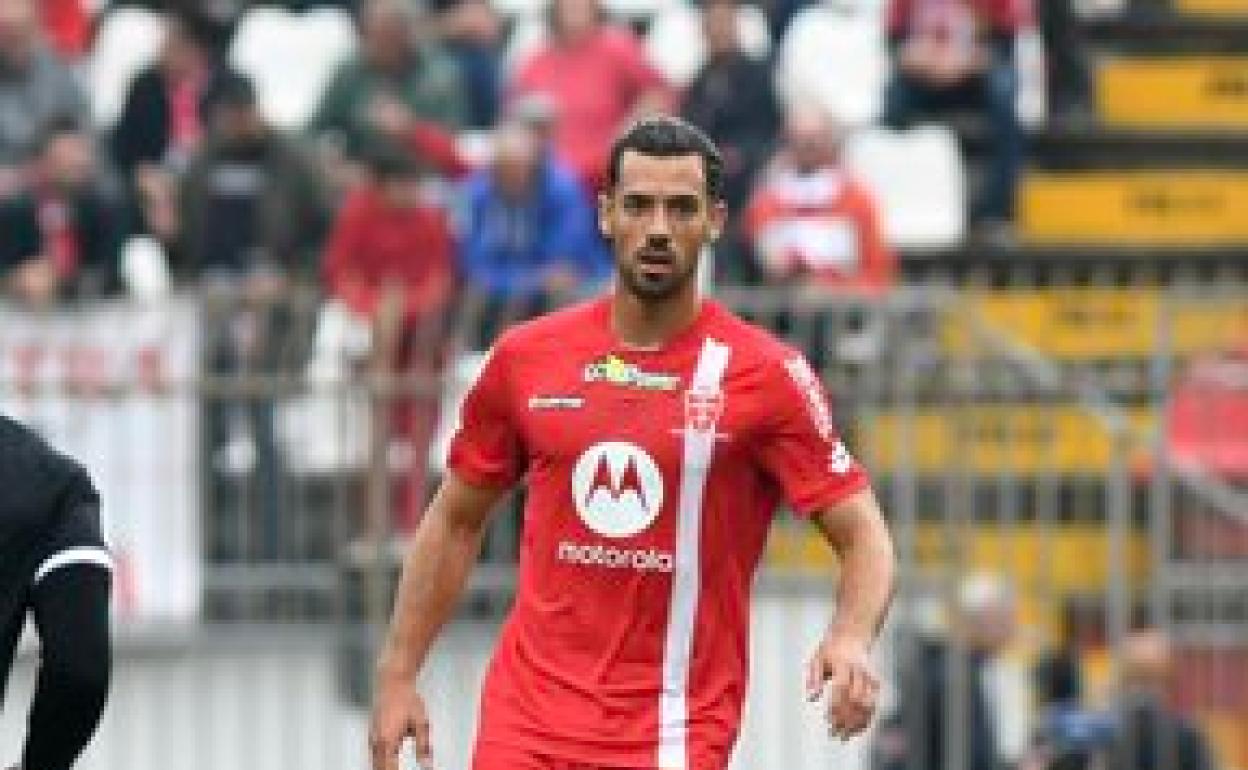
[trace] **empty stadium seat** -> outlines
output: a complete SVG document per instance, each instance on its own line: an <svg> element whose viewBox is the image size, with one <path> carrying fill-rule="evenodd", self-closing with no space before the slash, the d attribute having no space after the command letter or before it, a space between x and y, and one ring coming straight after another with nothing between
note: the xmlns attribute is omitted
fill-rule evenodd
<svg viewBox="0 0 1248 770"><path fill-rule="evenodd" d="M636 19L645 19L654 17L665 9L684 1L682 0L601 0L603 8L613 17L623 19L627 18Z"/></svg>
<svg viewBox="0 0 1248 770"><path fill-rule="evenodd" d="M871 6L849 8L827 2L804 9L795 17L779 46L776 75L778 93L786 104L817 102L840 122L851 125L869 125L877 119L882 109L883 94L890 67L882 20L878 8Z"/></svg>
<svg viewBox="0 0 1248 770"><path fill-rule="evenodd" d="M1194 15L1248 17L1248 0L1174 0L1177 9L1182 13Z"/></svg>
<svg viewBox="0 0 1248 770"><path fill-rule="evenodd" d="M1207 128L1248 129L1248 56L1133 56L1108 59L1097 69L1096 88L1098 114L1106 124L1134 128Z"/></svg>
<svg viewBox="0 0 1248 770"><path fill-rule="evenodd" d="M518 16L515 20L504 50L503 59L503 68L508 75L513 74L526 57L546 42L548 33L544 15L538 11Z"/></svg>
<svg viewBox="0 0 1248 770"><path fill-rule="evenodd" d="M1024 175L1019 192L1019 230L1022 237L1031 242L1193 246L1210 246L1248 243L1248 172L1241 170L1174 169L1133 171L1033 172Z"/></svg>
<svg viewBox="0 0 1248 770"><path fill-rule="evenodd" d="M957 139L948 127L932 124L901 131L876 128L858 131L847 141L843 160L848 169L871 189L879 204L884 233L891 244L902 247L933 248L952 246L962 239L966 225L966 186L964 165Z"/></svg>
<svg viewBox="0 0 1248 770"><path fill-rule="evenodd" d="M91 98L94 119L98 127L109 128L119 118L132 77L157 58L165 35L165 21L161 15L148 9L126 6L122 6L109 11L101 20L93 46L88 56L86 80Z"/></svg>
<svg viewBox="0 0 1248 770"><path fill-rule="evenodd" d="M349 15L337 9L323 8L298 14L270 6L258 6L247 11L240 23L229 53L231 65L253 78L262 110L268 119L281 128L292 129L302 127L312 116L328 83L339 63L351 53L355 46L355 30Z"/></svg>
<svg viewBox="0 0 1248 770"><path fill-rule="evenodd" d="M706 56L705 43L698 9L688 5L672 5L660 12L652 22L645 41L646 52L652 63L673 83L679 86L687 85L694 78L705 62ZM739 9L738 25L742 49L752 57L761 59L770 55L771 39L766 17L758 7L753 5L742 5Z"/></svg>

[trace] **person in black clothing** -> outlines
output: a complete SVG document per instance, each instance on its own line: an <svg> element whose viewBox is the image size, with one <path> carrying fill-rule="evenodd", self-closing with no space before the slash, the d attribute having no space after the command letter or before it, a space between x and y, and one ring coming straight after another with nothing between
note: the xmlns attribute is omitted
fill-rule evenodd
<svg viewBox="0 0 1248 770"><path fill-rule="evenodd" d="M71 122L58 122L45 129L38 156L32 167L31 182L21 194L0 203L0 285L9 296L27 305L44 306L65 295L92 296L109 292L117 287L120 209L98 184L91 138Z"/></svg>
<svg viewBox="0 0 1248 770"><path fill-rule="evenodd" d="M102 538L99 514L99 498L84 468L50 448L31 431L10 419L0 415L0 706L20 635L28 617L32 616L41 644L41 663L35 692L28 719L28 731L20 767L30 770L69 770L94 733L106 701L110 676L109 603L112 560Z"/></svg>
<svg viewBox="0 0 1248 770"><path fill-rule="evenodd" d="M1208 743L1199 729L1167 702L1173 669L1173 658L1170 644L1164 633L1155 628L1141 628L1128 633L1121 645L1121 684L1113 709L1118 727L1118 733L1105 764L1106 770L1213 770L1215 765Z"/></svg>
<svg viewBox="0 0 1248 770"><path fill-rule="evenodd" d="M957 638L925 638L916 640L912 655L902 664L898 688L900 698L896 711L886 717L877 732L872 765L878 770L996 770L1001 767L997 726L999 717L986 673L1014 637L1015 612L1012 592L1002 581L991 575L972 575L959 588L954 629ZM961 746L950 745L956 739Z"/></svg>
<svg viewBox="0 0 1248 770"><path fill-rule="evenodd" d="M130 201L130 232L152 234L168 247L172 247L177 232L176 199L177 178L201 144L207 132L204 101L214 82L227 72L214 56L208 33L192 14L170 14L165 38L159 60L137 74L131 83L120 116L111 136L112 157L124 180Z"/></svg>
<svg viewBox="0 0 1248 770"><path fill-rule="evenodd" d="M741 47L738 29L738 3L734 0L708 0L702 8L703 28L708 55L706 62L685 93L681 111L684 118L705 132L720 147L724 157L724 198L730 212L740 212L748 201L756 174L772 154L782 122L781 112L773 87L773 74L768 62L750 57ZM732 225L715 246L717 278L732 283L754 283L760 279L737 227Z"/></svg>
<svg viewBox="0 0 1248 770"><path fill-rule="evenodd" d="M773 74L767 61L753 58L742 49L738 31L738 4L733 0L708 0L702 10L703 28L709 58L686 91L681 111L684 118L707 133L722 150L725 164L724 194L730 210L740 210L748 200L754 175L772 154L781 128L782 116L772 84Z"/></svg>

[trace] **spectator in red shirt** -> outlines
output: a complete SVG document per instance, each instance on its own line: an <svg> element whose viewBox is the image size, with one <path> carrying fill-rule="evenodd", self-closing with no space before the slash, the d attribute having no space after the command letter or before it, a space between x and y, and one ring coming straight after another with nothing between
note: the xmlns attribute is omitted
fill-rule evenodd
<svg viewBox="0 0 1248 770"><path fill-rule="evenodd" d="M794 108L787 118L784 146L756 188L745 213L745 232L763 274L769 281L806 284L858 295L875 296L887 290L894 282L896 267L894 256L882 237L875 203L870 193L841 169L836 131L825 114L813 109Z"/></svg>
<svg viewBox="0 0 1248 770"><path fill-rule="evenodd" d="M442 365L446 316L454 284L454 246L448 214L440 207L426 200L423 173L409 151L385 145L369 153L368 164L372 181L355 190L347 200L331 233L325 260L325 274L330 294L345 304L352 312L369 320L374 328L373 361L379 371L421 383L436 381ZM399 395L391 404L392 446L400 448L409 470L400 481L397 499L396 525L405 532L414 527L423 508L428 444L434 429L438 405L436 395Z"/></svg>
<svg viewBox="0 0 1248 770"><path fill-rule="evenodd" d="M884 121L897 128L911 122L917 114L969 108L985 111L995 147L988 182L972 209L972 219L978 223L1007 222L1012 216L1016 182L1023 155L1023 138L1016 111L1018 81L1014 58L1014 41L1019 32L1032 24L1032 0L892 0L888 16L888 32L894 53L895 74L887 92Z"/></svg>
<svg viewBox="0 0 1248 770"><path fill-rule="evenodd" d="M550 41L520 61L511 90L513 95L544 94L553 100L559 116L554 139L556 150L592 191L598 188L605 173L610 143L619 129L631 118L654 111L665 111L674 104L674 94L661 76L645 59L641 45L629 29L606 24L596 0L553 0L549 15Z"/></svg>

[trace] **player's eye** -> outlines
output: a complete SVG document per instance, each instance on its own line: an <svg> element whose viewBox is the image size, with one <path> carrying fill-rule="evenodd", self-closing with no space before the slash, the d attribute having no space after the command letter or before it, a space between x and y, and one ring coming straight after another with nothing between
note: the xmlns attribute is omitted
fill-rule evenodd
<svg viewBox="0 0 1248 770"><path fill-rule="evenodd" d="M623 198L621 206L625 213L632 214L640 214L649 210L652 204L651 199L643 196L634 196L630 195Z"/></svg>
<svg viewBox="0 0 1248 770"><path fill-rule="evenodd" d="M683 218L689 218L695 216L699 213L700 209L699 201L693 197L680 197L669 200L668 209L671 215Z"/></svg>

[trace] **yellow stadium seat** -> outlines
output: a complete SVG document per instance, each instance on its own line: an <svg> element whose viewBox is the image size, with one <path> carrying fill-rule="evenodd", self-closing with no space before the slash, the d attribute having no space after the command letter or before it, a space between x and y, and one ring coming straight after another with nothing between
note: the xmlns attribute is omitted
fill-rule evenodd
<svg viewBox="0 0 1248 770"><path fill-rule="evenodd" d="M1248 128L1248 56L1145 58L1118 58L1107 60L1097 69L1096 86L1098 113L1106 125L1137 128Z"/></svg>
<svg viewBox="0 0 1248 770"><path fill-rule="evenodd" d="M1003 472L1025 476L1044 473L1078 475L1107 473L1115 460L1112 436L1105 424L1087 411L1064 405L984 405L924 410L909 416L896 412L882 412L863 424L857 449L876 472L889 472L908 467L921 474L939 475L959 470L975 474L990 475ZM1155 420L1151 412L1140 407L1129 412L1134 442L1123 459L1129 468L1137 467L1147 449L1145 440Z"/></svg>
<svg viewBox="0 0 1248 770"><path fill-rule="evenodd" d="M1150 357L1163 348L1181 356L1229 348L1248 340L1248 297L1196 302L1167 302L1165 296L1156 290L1081 287L1054 290L980 292L961 305L958 313L948 315L942 328L942 342L951 358L970 352L970 341L989 330L1003 340L1063 361L1104 360Z"/></svg>
<svg viewBox="0 0 1248 770"><path fill-rule="evenodd" d="M1248 722L1242 712L1227 710L1205 710L1197 715L1198 723L1203 727L1211 742L1215 756L1222 767L1235 768L1248 768Z"/></svg>
<svg viewBox="0 0 1248 770"><path fill-rule="evenodd" d="M1248 242L1248 171L1218 170L1175 170L1171 171L1105 171L1070 173L1032 173L1025 175L1020 188L1019 227L1022 238L1033 243L1064 243L1199 246L1239 244Z"/></svg>
<svg viewBox="0 0 1248 770"><path fill-rule="evenodd" d="M1181 13L1198 16L1248 16L1248 0L1174 0L1176 9ZM1248 761L1242 766L1248 768Z"/></svg>

